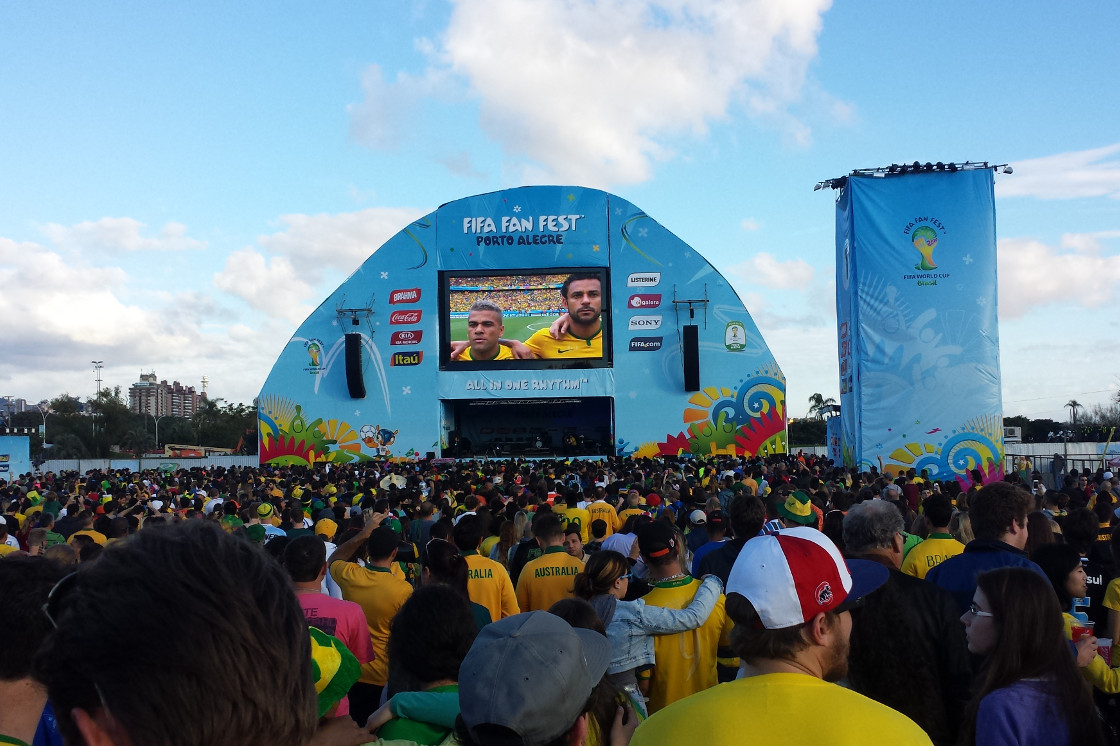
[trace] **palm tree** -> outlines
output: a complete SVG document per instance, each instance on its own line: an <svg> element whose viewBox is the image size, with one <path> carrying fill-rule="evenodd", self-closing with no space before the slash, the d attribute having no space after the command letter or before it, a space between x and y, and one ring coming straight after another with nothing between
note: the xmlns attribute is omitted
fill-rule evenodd
<svg viewBox="0 0 1120 746"><path fill-rule="evenodd" d="M1071 422L1073 426L1077 426L1077 410L1083 408L1081 404L1075 400L1071 400L1064 405L1064 406L1070 409L1071 415Z"/></svg>
<svg viewBox="0 0 1120 746"><path fill-rule="evenodd" d="M808 411L808 415L816 419L822 419L827 408L836 404L836 400L830 397L826 398L820 393L815 393L809 397L810 407Z"/></svg>

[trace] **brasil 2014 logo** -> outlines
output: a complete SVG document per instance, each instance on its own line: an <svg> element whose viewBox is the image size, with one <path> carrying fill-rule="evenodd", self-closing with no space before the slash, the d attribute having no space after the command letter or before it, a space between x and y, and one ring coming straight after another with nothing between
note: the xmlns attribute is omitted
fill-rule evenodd
<svg viewBox="0 0 1120 746"><path fill-rule="evenodd" d="M915 229L911 235L912 240L914 247L918 250L922 257L920 263L914 266L916 270L927 271L937 269L937 264L933 263L932 254L938 243L938 236L935 230L928 226L922 226Z"/></svg>

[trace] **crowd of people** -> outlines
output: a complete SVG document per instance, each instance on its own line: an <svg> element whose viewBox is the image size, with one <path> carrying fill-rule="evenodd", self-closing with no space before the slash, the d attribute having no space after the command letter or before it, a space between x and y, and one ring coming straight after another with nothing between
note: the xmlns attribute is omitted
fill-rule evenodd
<svg viewBox="0 0 1120 746"><path fill-rule="evenodd" d="M481 300L493 302L507 313L557 315L565 310L559 296L559 289L566 275L523 275L519 276L474 278L455 278L450 281L449 308L451 313L467 313L474 302ZM485 280L483 285L478 280Z"/></svg>
<svg viewBox="0 0 1120 746"><path fill-rule="evenodd" d="M1115 744L1120 717L1120 669L1112 668L1111 645L1120 635L1120 492L1115 475L1103 469L1069 476L1061 493L1015 474L983 486L978 471L970 488L923 473L858 472L809 454L753 458L376 462L326 467L232 467L23 475L0 489L0 743L610 744L683 742L969 744Z"/></svg>

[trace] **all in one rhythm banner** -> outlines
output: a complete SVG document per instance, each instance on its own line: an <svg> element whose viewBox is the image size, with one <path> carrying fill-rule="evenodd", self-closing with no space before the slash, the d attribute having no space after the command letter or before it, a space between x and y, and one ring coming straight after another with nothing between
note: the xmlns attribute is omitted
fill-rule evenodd
<svg viewBox="0 0 1120 746"><path fill-rule="evenodd" d="M996 247L993 173L987 169L849 178L839 195L836 222L838 346L840 375L842 444L845 464L897 474L909 469L926 470L933 479L956 478L967 485L970 470L979 469L985 481L1003 477L1002 411L997 308Z"/></svg>

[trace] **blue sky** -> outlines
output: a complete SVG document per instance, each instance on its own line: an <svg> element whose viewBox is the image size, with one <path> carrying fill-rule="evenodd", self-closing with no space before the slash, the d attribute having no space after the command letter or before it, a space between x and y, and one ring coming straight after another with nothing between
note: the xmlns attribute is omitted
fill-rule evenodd
<svg viewBox="0 0 1120 746"><path fill-rule="evenodd" d="M733 281L787 375L790 414L804 415L810 393L837 396L832 193L811 190L817 180L891 162L983 160L1012 163L1015 174L996 177L1004 413L1063 419L1065 401L1102 402L1120 387L1120 107L1115 96L1120 8L1116 3L968 2L927 3L794 1L484 0L384 2L0 3L0 339L0 393L36 400L66 392L85 397L94 389L91 359L105 360L104 381L126 389L142 370L195 385L207 375L211 395L248 403L300 320L392 233L442 203L473 194L532 183L566 183L605 189L629 199L696 248Z"/></svg>

